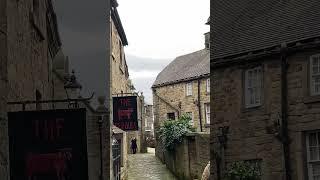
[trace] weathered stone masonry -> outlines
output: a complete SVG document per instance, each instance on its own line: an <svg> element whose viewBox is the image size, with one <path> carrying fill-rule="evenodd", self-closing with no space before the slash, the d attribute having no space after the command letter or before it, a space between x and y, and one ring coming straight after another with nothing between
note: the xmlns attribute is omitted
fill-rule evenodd
<svg viewBox="0 0 320 180"><path fill-rule="evenodd" d="M261 162L262 179L283 179L285 175L283 145L281 141L276 137L277 129L273 124L281 120L281 71L280 56L276 55L267 58L259 59L255 65L261 64L263 68L263 95L262 106L251 109L245 109L243 105L243 72L245 68L252 66L252 64L236 65L221 69L213 69L212 74L213 81L212 90L214 100L213 107L214 115L212 123L211 136L211 140L214 145L212 148L218 152L219 143L217 139L218 128L224 126L230 126L226 148L224 152L224 160L222 166L223 171L229 163L236 161L259 159ZM320 116L318 97L311 97L309 94L309 62L310 56L319 53L319 50L313 49L307 51L293 53L288 56L288 72L287 76L288 82L288 124L290 144L290 158L291 172L292 179L307 179L306 166L306 147L305 132L320 129L320 124L318 120Z"/></svg>
<svg viewBox="0 0 320 180"><path fill-rule="evenodd" d="M35 100L37 91L43 97L52 97L52 89L50 69L52 65L51 59L53 54L49 54L49 41L48 34L52 33L47 31L47 12L51 11L49 1L9 1L5 0L0 2L0 179L9 179L8 148L7 123L7 111L14 111L21 110L21 106L7 106L7 102L12 101ZM26 106L26 110L36 109L34 105ZM44 104L42 108L47 108Z"/></svg>

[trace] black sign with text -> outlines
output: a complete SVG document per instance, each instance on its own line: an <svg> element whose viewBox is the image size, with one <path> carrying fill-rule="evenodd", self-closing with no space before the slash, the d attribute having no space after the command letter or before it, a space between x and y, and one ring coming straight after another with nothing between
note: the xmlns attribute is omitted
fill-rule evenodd
<svg viewBox="0 0 320 180"><path fill-rule="evenodd" d="M86 109L73 109L68 110L56 110L36 111L14 112L8 113L9 122L8 124L9 136L10 180L17 180L88 180L87 140L86 135Z"/></svg>
<svg viewBox="0 0 320 180"><path fill-rule="evenodd" d="M138 130L137 108L137 97L135 96L127 96L125 97L113 97L113 121L114 125L121 129L125 131L134 131Z"/></svg>

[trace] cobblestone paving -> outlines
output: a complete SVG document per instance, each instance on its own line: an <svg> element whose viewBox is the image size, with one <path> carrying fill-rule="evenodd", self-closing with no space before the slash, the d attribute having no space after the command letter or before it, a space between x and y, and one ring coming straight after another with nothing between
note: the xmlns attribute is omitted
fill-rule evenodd
<svg viewBox="0 0 320 180"><path fill-rule="evenodd" d="M177 180L172 174L166 167L164 163L163 165L155 156L153 148L148 148L148 153L140 154L129 154L129 163L128 180Z"/></svg>

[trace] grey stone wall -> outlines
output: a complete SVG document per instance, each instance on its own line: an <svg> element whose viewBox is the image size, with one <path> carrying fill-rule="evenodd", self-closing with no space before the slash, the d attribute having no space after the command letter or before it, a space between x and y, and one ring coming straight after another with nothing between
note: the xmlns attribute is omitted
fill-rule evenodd
<svg viewBox="0 0 320 180"><path fill-rule="evenodd" d="M212 109L214 115L211 121L211 156L214 157L214 151L219 152L219 143L217 137L219 127L225 126L229 126L228 140L224 153L222 165L222 171L232 162L245 160L260 159L261 163L262 179L283 179L285 175L283 145L275 135L277 129L272 125L279 120L281 121L281 75L280 56L276 56L263 59L259 59L263 68L263 100L262 106L255 108L245 109L243 105L243 75L244 69L254 64L242 64L220 69L216 69L212 71L212 90L214 102ZM289 55L288 60L288 121L290 144L290 162L293 179L307 179L306 165L305 131L316 130L320 130L320 124L318 120L320 116L319 103L319 97L310 96L309 89L309 57L320 52L316 50L307 50ZM211 169L211 175L216 174L215 164ZM212 158L212 162L216 161Z"/></svg>
<svg viewBox="0 0 320 180"><path fill-rule="evenodd" d="M50 69L51 63L48 52L48 41L46 29L46 11L47 1L39 1L38 5L35 9L31 0L23 1L11 1L5 0L0 2L0 179L9 179L8 155L7 112L21 110L22 106L7 106L7 101L12 101L35 100L36 89L41 93L43 100L52 97L52 87L50 81ZM27 110L35 110L35 105L26 106ZM42 105L42 108L46 109L50 105Z"/></svg>
<svg viewBox="0 0 320 180"><path fill-rule="evenodd" d="M8 83L8 100L10 101L35 100L36 89L40 92L43 98L47 98L52 97L52 88L49 75L50 71L50 64L48 50L48 41L46 27L46 5L47 1L38 1L38 7L33 7L33 2L30 0L25 1L7 1L7 56L7 68L9 85ZM35 105L31 105L26 108L31 109L35 108ZM10 105L9 110L16 110L16 107L11 107Z"/></svg>
<svg viewBox="0 0 320 180"><path fill-rule="evenodd" d="M164 162L169 169L180 179L189 180L200 179L205 168L210 159L209 148L209 139L210 137L208 133L192 133L184 137L183 142L175 146L175 149L172 151L164 151Z"/></svg>

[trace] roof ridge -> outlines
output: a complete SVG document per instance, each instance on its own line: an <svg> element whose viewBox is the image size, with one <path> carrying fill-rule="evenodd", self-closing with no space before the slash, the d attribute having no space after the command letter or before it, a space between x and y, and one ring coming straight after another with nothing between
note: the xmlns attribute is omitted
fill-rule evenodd
<svg viewBox="0 0 320 180"><path fill-rule="evenodd" d="M210 64L209 53L210 53L209 49L200 49L202 50L194 51L194 52L183 55L177 57L168 64L157 76L152 86L154 86L170 82L176 82L180 81L184 79L188 79L210 73ZM208 65L203 65L206 64Z"/></svg>

